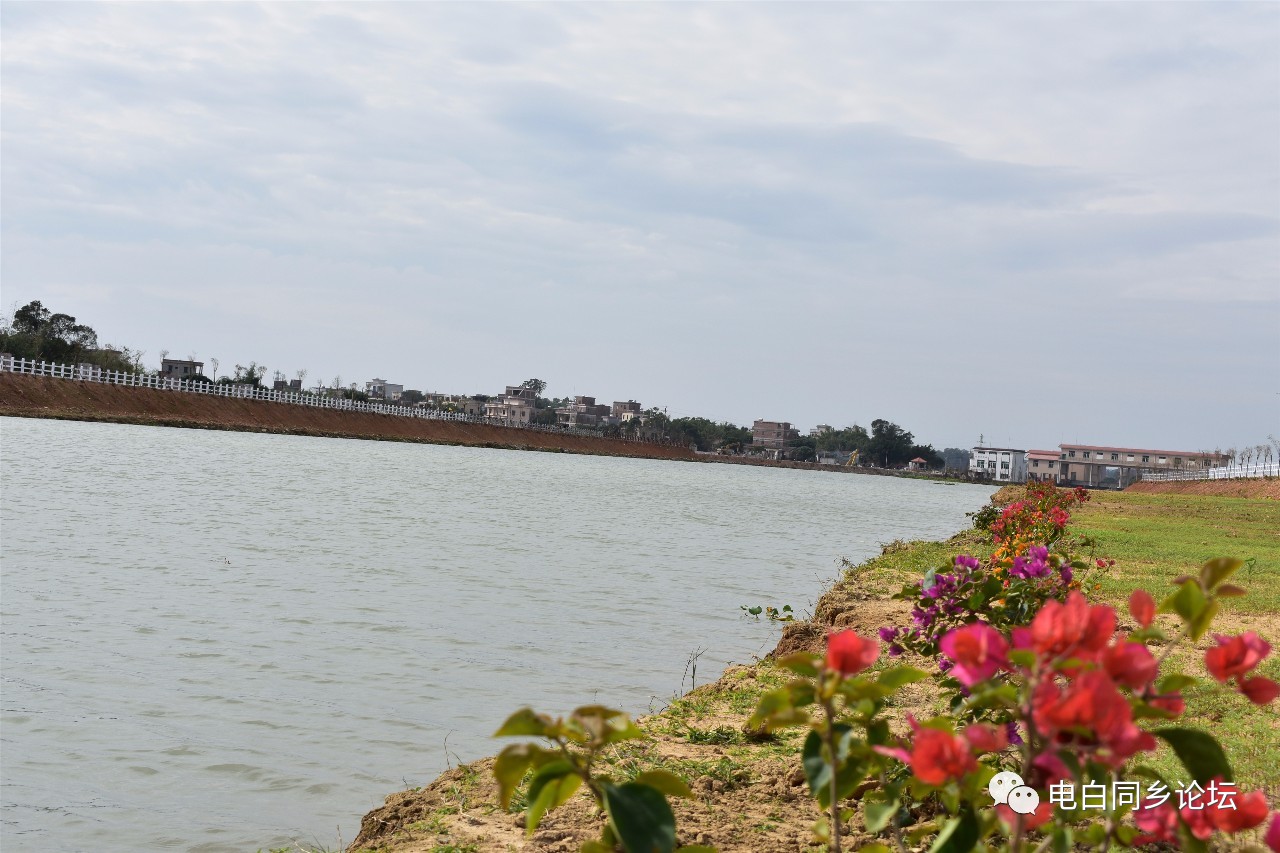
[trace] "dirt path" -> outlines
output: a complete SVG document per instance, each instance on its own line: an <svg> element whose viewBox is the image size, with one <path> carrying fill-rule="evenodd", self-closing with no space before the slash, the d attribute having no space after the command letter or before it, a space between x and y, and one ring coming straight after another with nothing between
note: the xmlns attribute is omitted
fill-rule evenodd
<svg viewBox="0 0 1280 853"><path fill-rule="evenodd" d="M474 423L429 420L390 415L324 409L264 401L227 398L180 392L2 373L0 377L0 416L34 417L302 435L400 441L664 459L695 460L695 455L686 448L571 435Z"/></svg>

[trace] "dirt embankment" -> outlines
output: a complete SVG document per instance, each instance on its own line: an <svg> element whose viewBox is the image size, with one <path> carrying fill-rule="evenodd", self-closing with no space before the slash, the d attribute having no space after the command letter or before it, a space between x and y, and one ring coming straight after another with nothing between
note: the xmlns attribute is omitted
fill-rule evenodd
<svg viewBox="0 0 1280 853"><path fill-rule="evenodd" d="M664 459L695 460L695 454L685 448L570 435L474 423L422 419L361 412L342 411L263 401L208 396L199 394L3 373L0 377L0 416L33 417L316 436L400 441Z"/></svg>
<svg viewBox="0 0 1280 853"><path fill-rule="evenodd" d="M1249 498L1260 498L1280 500L1280 478L1252 478L1246 479L1191 481L1159 482L1138 482L1127 487L1124 491L1140 493L1198 495Z"/></svg>

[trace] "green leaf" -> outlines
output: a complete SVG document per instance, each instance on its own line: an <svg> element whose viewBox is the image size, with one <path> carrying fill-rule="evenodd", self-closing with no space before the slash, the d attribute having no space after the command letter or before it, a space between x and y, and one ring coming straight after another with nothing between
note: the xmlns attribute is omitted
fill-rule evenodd
<svg viewBox="0 0 1280 853"><path fill-rule="evenodd" d="M1163 677L1157 683L1157 691L1161 694L1166 694L1181 690L1196 684L1200 680L1194 677L1178 673L1174 673Z"/></svg>
<svg viewBox="0 0 1280 853"><path fill-rule="evenodd" d="M900 808L900 802L896 798L889 801L873 800L869 797L864 799L864 822L868 833L879 833L888 825Z"/></svg>
<svg viewBox="0 0 1280 853"><path fill-rule="evenodd" d="M899 666L882 671L877 681L878 684L891 690L895 690L901 687L924 679L929 677L929 673L917 668L909 666Z"/></svg>
<svg viewBox="0 0 1280 853"><path fill-rule="evenodd" d="M646 785L666 795L692 799L694 795L684 780L675 774L664 770L651 770L638 775L633 781L638 784Z"/></svg>
<svg viewBox="0 0 1280 853"><path fill-rule="evenodd" d="M1181 583L1178 590L1170 595L1160 605L1160 612L1176 612L1186 622L1190 622L1201 610L1204 606L1205 600L1202 588L1196 579L1190 578Z"/></svg>
<svg viewBox="0 0 1280 853"><path fill-rule="evenodd" d="M1070 826L1055 825L1052 837L1052 847L1053 853L1072 853L1073 849L1073 832Z"/></svg>
<svg viewBox="0 0 1280 853"><path fill-rule="evenodd" d="M1191 640L1199 640L1207 631L1213 620L1219 611L1220 605L1217 599L1210 599L1204 605L1188 623L1188 630Z"/></svg>
<svg viewBox="0 0 1280 853"><path fill-rule="evenodd" d="M614 853L615 849L614 845L605 843L599 840L592 840L585 841L580 849L580 853Z"/></svg>
<svg viewBox="0 0 1280 853"><path fill-rule="evenodd" d="M1205 589L1212 591L1218 584L1225 580L1241 568L1245 564L1242 560L1231 558L1217 558L1208 561L1202 566L1200 577Z"/></svg>
<svg viewBox="0 0 1280 853"><path fill-rule="evenodd" d="M805 741L802 751L802 766L811 792L823 808L829 807L831 799L831 775L834 769L824 754L822 737L815 731L811 731ZM842 799L850 794L866 776L866 766L860 759L847 760L852 737L852 729L848 724L836 723L837 756L838 768L836 774L837 799Z"/></svg>
<svg viewBox="0 0 1280 853"><path fill-rule="evenodd" d="M1205 732L1193 729L1177 727L1166 727L1153 730L1154 734L1169 743L1192 778L1203 785L1218 776L1229 782L1234 780L1233 771L1225 754L1218 742L1210 735Z"/></svg>
<svg viewBox="0 0 1280 853"><path fill-rule="evenodd" d="M500 752L495 760L493 772L499 786L498 802L501 809L506 812L516 788L532 763L534 751L542 752L540 748L532 744L525 743L509 745Z"/></svg>
<svg viewBox="0 0 1280 853"><path fill-rule="evenodd" d="M796 674L809 677L813 677L817 675L822 658L815 653L800 651L775 660L778 665Z"/></svg>
<svg viewBox="0 0 1280 853"><path fill-rule="evenodd" d="M570 718L570 722L575 723L591 736L594 741L601 744L610 744L633 739L643 739L645 735L624 711L593 704L575 709Z"/></svg>
<svg viewBox="0 0 1280 853"><path fill-rule="evenodd" d="M929 853L969 853L977 842L979 835L979 825L976 816L971 808L967 807L958 816L948 821L943 827L931 848Z"/></svg>
<svg viewBox="0 0 1280 853"><path fill-rule="evenodd" d="M534 775L530 783L528 797L530 803L526 820L526 834L530 836L535 832L544 814L567 801L580 787L582 780L568 761L560 760L543 766Z"/></svg>
<svg viewBox="0 0 1280 853"><path fill-rule="evenodd" d="M1011 662L1023 668L1030 668L1035 664L1036 658L1035 652L1029 649L1017 649L1009 652L1008 657Z"/></svg>
<svg viewBox="0 0 1280 853"><path fill-rule="evenodd" d="M676 841L675 817L665 797L656 789L647 785L629 783L617 786L604 785L604 806L610 825L628 853L673 853Z"/></svg>
<svg viewBox="0 0 1280 853"><path fill-rule="evenodd" d="M547 736L551 728L551 721L549 717L535 713L531 708L525 707L510 715L493 737L519 736Z"/></svg>
<svg viewBox="0 0 1280 853"><path fill-rule="evenodd" d="M873 842L858 848L857 853L892 853L891 848L885 844L880 842Z"/></svg>

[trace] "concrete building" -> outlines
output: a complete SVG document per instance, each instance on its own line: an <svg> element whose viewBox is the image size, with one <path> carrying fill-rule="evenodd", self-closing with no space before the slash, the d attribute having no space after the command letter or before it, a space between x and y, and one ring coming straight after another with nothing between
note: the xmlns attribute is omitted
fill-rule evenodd
<svg viewBox="0 0 1280 853"><path fill-rule="evenodd" d="M612 405L612 417L616 418L620 423L624 423L634 419L642 417L642 408L641 404L633 400L626 401L615 401Z"/></svg>
<svg viewBox="0 0 1280 853"><path fill-rule="evenodd" d="M278 391L288 391L297 393L302 391L302 380L296 378L291 380L279 379L273 381L273 390Z"/></svg>
<svg viewBox="0 0 1280 853"><path fill-rule="evenodd" d="M758 419L753 423L752 432L752 449L782 450L787 446L787 442L799 438L799 432L790 422L775 422Z"/></svg>
<svg viewBox="0 0 1280 853"><path fill-rule="evenodd" d="M577 428L593 428L600 424L602 420L611 416L611 410L609 406L596 403L596 397L579 395L573 398L573 402L556 410L558 425Z"/></svg>
<svg viewBox="0 0 1280 853"><path fill-rule="evenodd" d="M816 437L828 432L833 432L833 426L826 424L820 424L809 430L809 437Z"/></svg>
<svg viewBox="0 0 1280 853"><path fill-rule="evenodd" d="M1026 481L1026 451L1021 449L982 447L972 447L971 456L970 471L976 475L983 476L998 482L1013 483L1021 483Z"/></svg>
<svg viewBox="0 0 1280 853"><path fill-rule="evenodd" d="M386 379L374 378L366 383L365 392L370 400L391 401L399 401L405 387L401 384L388 383Z"/></svg>
<svg viewBox="0 0 1280 853"><path fill-rule="evenodd" d="M523 424L529 423L533 417L537 395L532 389L521 386L507 386L505 392L484 404L484 416L491 419Z"/></svg>
<svg viewBox="0 0 1280 853"><path fill-rule="evenodd" d="M181 360L164 358L162 363L159 375L163 378L174 379L189 379L197 375L203 375L204 362L190 360Z"/></svg>
<svg viewBox="0 0 1280 853"><path fill-rule="evenodd" d="M1059 451L1053 450L1028 450L1026 454L1027 481L1041 481L1058 482L1059 464Z"/></svg>
<svg viewBox="0 0 1280 853"><path fill-rule="evenodd" d="M1137 480L1143 471L1196 471L1226 466L1231 458L1222 452L1153 450L1149 449L1071 444L1061 444L1059 453L1057 482L1062 485L1108 488L1123 488Z"/></svg>

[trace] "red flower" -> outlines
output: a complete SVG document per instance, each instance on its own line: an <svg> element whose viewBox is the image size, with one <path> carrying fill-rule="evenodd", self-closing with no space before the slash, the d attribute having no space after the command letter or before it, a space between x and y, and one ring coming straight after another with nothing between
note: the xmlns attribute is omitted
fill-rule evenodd
<svg viewBox="0 0 1280 853"><path fill-rule="evenodd" d="M1155 611L1155 602L1151 595L1144 590L1138 589L1131 594L1129 602L1129 611L1134 620L1143 628L1149 627L1152 623Z"/></svg>
<svg viewBox="0 0 1280 853"><path fill-rule="evenodd" d="M984 623L974 623L951 631L941 639L940 648L955 664L950 673L967 686L986 680L1007 665L1008 643L998 631Z"/></svg>
<svg viewBox="0 0 1280 853"><path fill-rule="evenodd" d="M861 637L852 631L847 630L829 635L826 663L828 669L836 670L846 676L854 675L870 667L879 656L879 643L875 640Z"/></svg>
<svg viewBox="0 0 1280 853"><path fill-rule="evenodd" d="M989 753L998 752L1008 747L1008 736L1004 727L998 727L988 724L975 723L966 727L964 733L965 738L977 753Z"/></svg>
<svg viewBox="0 0 1280 853"><path fill-rule="evenodd" d="M1125 642L1108 649L1103 658L1103 663L1107 672L1114 680L1135 690L1140 690L1148 684L1156 677L1159 665L1143 643Z"/></svg>
<svg viewBox="0 0 1280 853"><path fill-rule="evenodd" d="M1133 724L1131 706L1104 672L1088 671L1076 677L1063 693L1055 682L1045 681L1037 688L1032 698L1034 720L1040 730L1050 734L1084 738L1083 745L1096 745L1100 751L1095 757L1108 764L1117 765L1137 752L1154 749L1156 744L1153 736Z"/></svg>
<svg viewBox="0 0 1280 853"><path fill-rule="evenodd" d="M1216 828L1213 821L1212 812L1216 810L1216 806L1211 808L1195 808L1185 807L1180 810L1181 818L1193 836L1203 841L1211 837Z"/></svg>
<svg viewBox="0 0 1280 853"><path fill-rule="evenodd" d="M1174 717L1181 716L1185 710L1185 701L1179 692L1166 694L1153 697L1147 700L1149 705L1164 710L1169 713Z"/></svg>
<svg viewBox="0 0 1280 853"><path fill-rule="evenodd" d="M1219 829L1229 834L1234 834L1260 825L1267 818L1268 806L1265 795L1260 791L1255 791L1248 794L1234 797L1235 808L1223 808L1217 804L1209 813L1212 823Z"/></svg>
<svg viewBox="0 0 1280 853"><path fill-rule="evenodd" d="M1049 659L1072 657L1091 659L1110 641L1115 629L1115 616L1112 608L1101 605L1090 607L1080 591L1073 591L1064 603L1053 600L1047 601L1036 615L1030 627L1032 646L1042 658Z"/></svg>
<svg viewBox="0 0 1280 853"><path fill-rule="evenodd" d="M1280 813L1277 813L1273 818L1265 836L1264 840L1268 847L1275 853L1280 853Z"/></svg>
<svg viewBox="0 0 1280 853"><path fill-rule="evenodd" d="M1241 691L1253 704L1265 705L1275 700L1280 694L1280 685L1268 678L1258 676L1240 680L1239 685Z"/></svg>
<svg viewBox="0 0 1280 853"><path fill-rule="evenodd" d="M1168 841L1176 838L1178 823L1178 812L1170 805L1166 803L1157 806L1137 809L1133 812L1134 822L1143 834L1133 840L1134 846L1142 846L1153 842Z"/></svg>
<svg viewBox="0 0 1280 853"><path fill-rule="evenodd" d="M1205 664L1211 675L1220 682L1224 683L1232 677L1246 674L1250 671L1270 653L1270 644L1251 631L1235 637L1215 635L1218 646L1209 649L1205 655Z"/></svg>
<svg viewBox="0 0 1280 853"><path fill-rule="evenodd" d="M968 741L962 736L957 736L937 729L921 728L915 732L910 759L910 765L915 776L926 784L941 785L950 779L958 779L977 769L977 763L972 755Z"/></svg>

